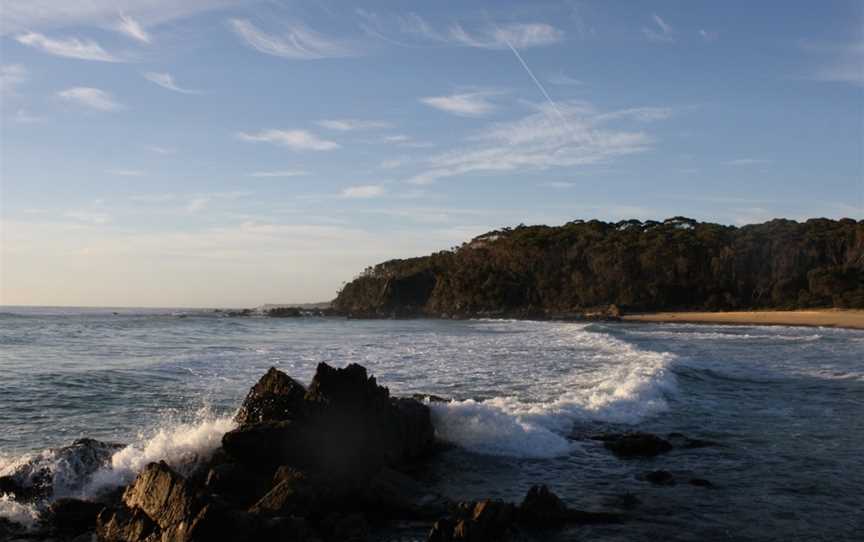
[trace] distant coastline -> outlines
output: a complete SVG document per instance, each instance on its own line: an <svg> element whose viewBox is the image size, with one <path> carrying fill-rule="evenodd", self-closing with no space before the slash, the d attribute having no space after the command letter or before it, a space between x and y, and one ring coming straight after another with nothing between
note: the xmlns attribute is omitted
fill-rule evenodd
<svg viewBox="0 0 864 542"><path fill-rule="evenodd" d="M710 324L745 325L773 325L819 327L833 327L864 330L864 310L826 309L816 309L814 310L786 311L745 311L723 312L665 312L632 314L621 316L622 320L628 322Z"/></svg>

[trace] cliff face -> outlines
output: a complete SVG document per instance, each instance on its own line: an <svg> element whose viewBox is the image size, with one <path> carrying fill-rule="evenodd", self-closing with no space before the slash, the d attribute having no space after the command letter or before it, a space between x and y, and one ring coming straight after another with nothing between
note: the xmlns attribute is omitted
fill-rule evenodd
<svg viewBox="0 0 864 542"><path fill-rule="evenodd" d="M477 315L562 316L613 304L630 311L832 307L864 308L864 221L815 219L802 223L789 220L778 220L737 228L677 217L663 222L629 220L616 223L574 221L559 227L523 226L486 233L458 248L418 258L388 261L368 269L340 290L333 307L342 312L359 316L473 316Z"/></svg>

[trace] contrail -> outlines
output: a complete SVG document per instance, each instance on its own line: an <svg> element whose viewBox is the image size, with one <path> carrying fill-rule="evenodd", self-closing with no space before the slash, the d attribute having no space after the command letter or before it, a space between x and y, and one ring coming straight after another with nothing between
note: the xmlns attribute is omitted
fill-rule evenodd
<svg viewBox="0 0 864 542"><path fill-rule="evenodd" d="M507 38L501 35L501 38L514 54L523 67L558 115L569 130L570 126L566 118L548 93L545 88L535 76L523 58L514 46L510 42Z"/></svg>

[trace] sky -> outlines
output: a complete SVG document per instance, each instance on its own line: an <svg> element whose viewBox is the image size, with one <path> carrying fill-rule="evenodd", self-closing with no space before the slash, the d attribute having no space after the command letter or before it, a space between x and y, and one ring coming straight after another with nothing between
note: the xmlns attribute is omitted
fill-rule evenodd
<svg viewBox="0 0 864 542"><path fill-rule="evenodd" d="M486 231L520 223L557 225L576 219L662 219L679 215L737 226L782 217L864 218L864 3L856 1L620 1L494 2L202 0L4 0L0 10L0 304L233 307L330 300L342 284L377 262L448 249Z"/></svg>

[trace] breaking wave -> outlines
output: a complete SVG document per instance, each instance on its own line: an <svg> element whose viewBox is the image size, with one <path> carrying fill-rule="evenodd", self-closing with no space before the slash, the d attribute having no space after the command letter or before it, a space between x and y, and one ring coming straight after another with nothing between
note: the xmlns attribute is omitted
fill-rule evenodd
<svg viewBox="0 0 864 542"><path fill-rule="evenodd" d="M566 437L576 421L585 420L631 424L668 410L668 397L677 394L676 376L669 369L678 357L672 353L646 351L602 333L571 327L565 328L571 339L591 347L592 355L588 358L574 359L574 370L556 382L543 382L542 386L553 389L552 398L544 400L506 396L477 401L473 399L430 404L437 437L478 453L517 457L540 458L555 457L572 453L578 445Z"/></svg>

